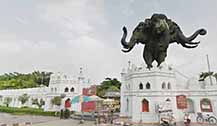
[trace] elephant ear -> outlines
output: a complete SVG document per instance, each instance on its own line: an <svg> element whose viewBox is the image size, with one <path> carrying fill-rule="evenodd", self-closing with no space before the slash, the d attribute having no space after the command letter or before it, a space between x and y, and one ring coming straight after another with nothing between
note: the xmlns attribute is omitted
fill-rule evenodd
<svg viewBox="0 0 217 126"><path fill-rule="evenodd" d="M145 19L144 24L145 31L149 31L148 30L151 26L151 19Z"/></svg>

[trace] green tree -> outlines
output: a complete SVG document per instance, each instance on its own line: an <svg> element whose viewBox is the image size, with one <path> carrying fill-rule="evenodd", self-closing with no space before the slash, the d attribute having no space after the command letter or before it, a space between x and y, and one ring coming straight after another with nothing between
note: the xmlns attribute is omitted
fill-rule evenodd
<svg viewBox="0 0 217 126"><path fill-rule="evenodd" d="M48 86L49 84L50 78L50 74L51 76L52 72L47 72L41 71L43 72L35 71L34 72L26 74L18 73L19 72L10 73L6 73L2 75L0 75L0 90L3 89L14 89L27 88L40 87L38 86L43 85Z"/></svg>
<svg viewBox="0 0 217 126"><path fill-rule="evenodd" d="M202 72L199 76L199 81L204 81L205 79L206 78L210 76L214 76L215 78L216 74L213 73L215 72Z"/></svg>
<svg viewBox="0 0 217 126"><path fill-rule="evenodd" d="M22 94L24 95L19 96L18 100L20 101L23 106L29 99L29 98L28 94Z"/></svg>
<svg viewBox="0 0 217 126"><path fill-rule="evenodd" d="M44 72L35 71L31 74L33 74L35 82L39 83L37 84L42 84L46 86L50 85L49 84L50 78L50 74L51 76L52 72L46 72L42 71Z"/></svg>
<svg viewBox="0 0 217 126"><path fill-rule="evenodd" d="M4 100L4 104L8 107L10 106L8 105L12 102L12 98L10 97L5 97Z"/></svg>
<svg viewBox="0 0 217 126"><path fill-rule="evenodd" d="M32 104L37 105L40 109L44 104L45 106L45 101L41 98L39 101L37 97L36 99L32 99Z"/></svg>
<svg viewBox="0 0 217 126"><path fill-rule="evenodd" d="M110 79L112 78L105 78L105 79L101 84L97 86L97 95L101 97L103 97L107 91L120 91L121 84L120 80L119 82L116 78Z"/></svg>
<svg viewBox="0 0 217 126"><path fill-rule="evenodd" d="M61 104L61 97L59 96L55 96L51 101L52 104L55 105L60 106Z"/></svg>

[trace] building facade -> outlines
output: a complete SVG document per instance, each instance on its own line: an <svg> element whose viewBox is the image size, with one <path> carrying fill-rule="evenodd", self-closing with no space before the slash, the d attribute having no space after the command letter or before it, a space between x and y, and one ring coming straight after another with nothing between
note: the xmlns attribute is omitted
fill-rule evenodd
<svg viewBox="0 0 217 126"><path fill-rule="evenodd" d="M193 122L195 120L198 112L210 113L212 115L217 115L217 86L216 79L211 77L212 81L211 84L208 77L204 82L199 82L197 78L191 78L185 83L179 82L177 78L177 74L173 68L166 66L159 68L153 68L150 70L143 66L142 67L138 67L134 65L130 65L127 69L123 69L121 75L122 79L121 92L121 116L125 116L131 118L133 122L155 123L159 123L160 119L163 114L162 108L167 107L166 109L175 117L176 121L183 121L184 113L190 113ZM183 104L183 102L186 102L186 108L180 108L180 104ZM180 102L178 97L183 97L186 99Z"/></svg>
<svg viewBox="0 0 217 126"><path fill-rule="evenodd" d="M81 95L82 95L83 88L87 85L88 81L86 81L82 73L82 71L80 71L80 73L79 77L75 78L66 75L61 73L52 74L50 78L49 86L48 87L44 86L41 86L36 88L16 89L0 90L0 105L5 105L5 102L7 98L11 98L11 102L9 104L10 107L20 107L24 106L33 107L37 108L37 106L33 104L33 99L37 99L41 100L41 99L46 103L41 107L46 111L59 111L60 109L67 108L73 111L81 111L81 103L71 104L71 99L76 96ZM59 96L62 97L61 104L60 106L53 105L51 101L55 96ZM27 94L29 98L28 100L25 104L21 104L20 100L19 102L19 97L24 94Z"/></svg>

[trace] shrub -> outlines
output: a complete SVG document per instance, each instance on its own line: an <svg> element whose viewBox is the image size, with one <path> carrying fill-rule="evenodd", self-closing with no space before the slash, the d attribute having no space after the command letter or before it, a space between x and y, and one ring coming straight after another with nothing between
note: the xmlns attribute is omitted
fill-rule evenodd
<svg viewBox="0 0 217 126"><path fill-rule="evenodd" d="M26 107L28 108L24 107L20 108L10 107L0 106L0 112L2 112L14 114L24 114L35 115L50 116L55 116L55 113L57 112L51 112L43 111L43 109L30 108Z"/></svg>

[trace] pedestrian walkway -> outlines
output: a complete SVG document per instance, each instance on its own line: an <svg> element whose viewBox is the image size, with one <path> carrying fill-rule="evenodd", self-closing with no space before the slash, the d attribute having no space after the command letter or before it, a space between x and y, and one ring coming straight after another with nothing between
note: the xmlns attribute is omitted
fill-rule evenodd
<svg viewBox="0 0 217 126"><path fill-rule="evenodd" d="M34 124L31 126L94 126L94 124L95 126L94 121L84 121L83 125L82 123L81 125L79 120L68 119L66 120L56 120L43 123Z"/></svg>

